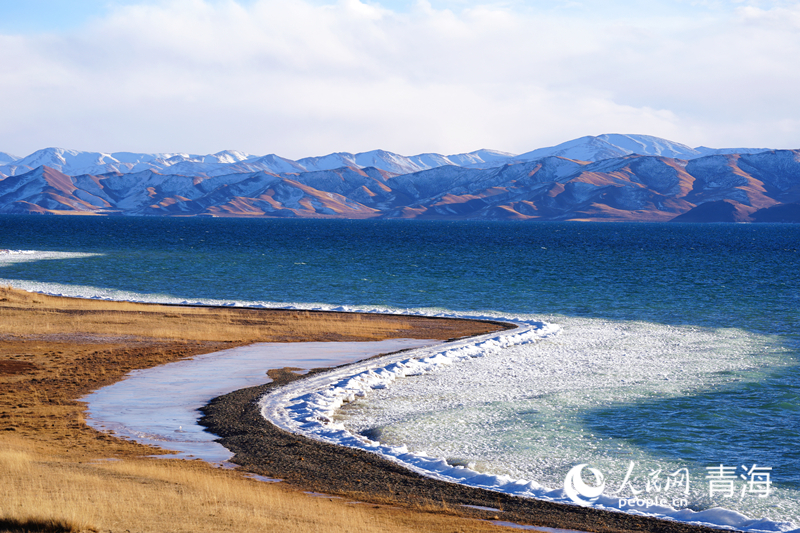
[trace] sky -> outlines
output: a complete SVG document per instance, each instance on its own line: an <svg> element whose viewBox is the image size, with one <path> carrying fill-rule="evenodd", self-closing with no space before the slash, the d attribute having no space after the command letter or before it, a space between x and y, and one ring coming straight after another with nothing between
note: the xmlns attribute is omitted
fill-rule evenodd
<svg viewBox="0 0 800 533"><path fill-rule="evenodd" d="M361 152L380 148L406 155L433 152L452 155L484 148L520 153L587 135L629 133L653 135L692 146L800 148L800 1L738 0L511 0L495 2L459 0L0 0L0 150L21 157L46 147L105 152L183 152L204 154L233 149L257 155L273 153L294 159L340 151Z"/></svg>

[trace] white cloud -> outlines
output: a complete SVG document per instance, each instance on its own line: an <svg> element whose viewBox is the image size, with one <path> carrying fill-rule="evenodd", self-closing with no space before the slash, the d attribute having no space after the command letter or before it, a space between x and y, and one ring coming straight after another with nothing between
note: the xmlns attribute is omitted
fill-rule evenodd
<svg viewBox="0 0 800 533"><path fill-rule="evenodd" d="M124 6L74 32L55 35L0 36L0 100L0 149L21 155L48 145L90 150L171 151L211 152L226 148L299 157L339 150L356 151L383 148L407 154L429 151L452 153L487 147L520 152L584 135L610 132L647 133L690 144L792 147L800 132L800 103L795 95L800 79L794 65L800 51L800 3L768 7L741 2L735 10L683 7L684 11L633 12L627 17L605 17L592 1L579 10L562 2L557 10L521 5L473 5L444 9L422 1L401 12L352 0L330 5L300 1L259 0L245 4L230 1L174 0Z"/></svg>

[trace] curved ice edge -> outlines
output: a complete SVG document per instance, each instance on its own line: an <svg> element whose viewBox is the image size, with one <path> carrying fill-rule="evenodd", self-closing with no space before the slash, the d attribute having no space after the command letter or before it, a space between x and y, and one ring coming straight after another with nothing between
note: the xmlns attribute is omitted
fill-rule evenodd
<svg viewBox="0 0 800 533"><path fill-rule="evenodd" d="M472 358L485 356L510 346L526 344L559 334L560 326L539 322L516 323L516 329L404 352L358 363L295 381L265 395L259 400L262 416L280 428L315 440L372 452L426 477L519 496L569 504L574 504L561 489L551 490L533 481L513 479L504 475L483 474L462 466L452 466L442 458L430 457L423 453L412 453L404 446L387 446L347 431L341 423L335 422L335 411L345 404L367 395L370 390L385 388L398 378L434 372L446 366ZM620 508L618 499L602 496L593 504L595 508L724 529L734 529L752 532L773 532L800 533L792 523L750 518L733 510L719 508L697 511L661 506L650 506L647 512Z"/></svg>

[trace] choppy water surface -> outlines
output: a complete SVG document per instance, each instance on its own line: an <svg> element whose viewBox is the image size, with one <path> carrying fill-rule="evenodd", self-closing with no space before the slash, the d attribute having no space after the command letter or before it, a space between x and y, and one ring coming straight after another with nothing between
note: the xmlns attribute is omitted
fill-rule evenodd
<svg viewBox="0 0 800 533"><path fill-rule="evenodd" d="M696 495L688 505L698 508L720 505L757 517L800 522L799 491L798 334L800 323L800 227L789 225L608 224L162 219L50 217L0 217L0 248L87 254L47 260L11 261L0 253L0 279L15 286L60 293L111 298L352 309L525 318L559 323L564 331L556 338L453 366L441 372L401 380L346 412L352 429L481 469L536 480L546 486L559 487L571 465L591 463L604 472L612 490L622 485L629 461L636 461L635 481L643 486L650 471L688 468ZM706 467L722 464L736 468L736 496L707 498ZM773 492L766 498L740 491L746 484L741 467L770 466Z"/></svg>

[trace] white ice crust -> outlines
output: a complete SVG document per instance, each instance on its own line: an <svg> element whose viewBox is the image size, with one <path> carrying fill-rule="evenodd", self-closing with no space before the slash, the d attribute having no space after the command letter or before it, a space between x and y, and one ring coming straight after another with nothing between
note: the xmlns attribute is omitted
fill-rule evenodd
<svg viewBox="0 0 800 533"><path fill-rule="evenodd" d="M486 476L460 466L454 467L447 464L443 459L431 458L425 455L409 453L405 446L386 446L346 430L343 424L335 421L335 412L344 404L365 396L370 390L384 388L398 378L433 372L443 367L474 357L481 357L509 346L530 343L558 333L560 328L554 325L540 323L536 324L519 324L516 329L498 334L490 334L431 347L423 348L358 363L291 383L261 398L260 403L263 416L280 428L326 442L373 451L403 465L412 470L438 479L484 487L519 493L523 485L529 490L538 490L539 484L518 481L502 476Z"/></svg>
<svg viewBox="0 0 800 533"><path fill-rule="evenodd" d="M262 416L284 430L320 441L373 452L426 477L520 496L573 504L563 489L549 489L532 480L514 479L508 476L481 473L464 466L449 464L445 459L411 452L404 446L383 445L364 436L349 432L337 418L336 411L345 404L367 396L371 390L385 388L398 378L434 372L447 366L476 357L485 357L511 346L531 343L559 334L559 325L531 322L518 324L516 329L392 355L375 360L369 360L293 382L262 397L260 401ZM734 510L715 508L697 512L689 509L678 510L669 506L651 505L644 511L625 509L630 513L720 528L757 532L762 531L800 533L791 523L752 519ZM592 503L594 507L621 512L619 499L601 496Z"/></svg>
<svg viewBox="0 0 800 533"><path fill-rule="evenodd" d="M45 260L70 259L97 256L102 254L89 253L69 252L40 251L32 250L18 250L0 249L0 265L7 264Z"/></svg>

